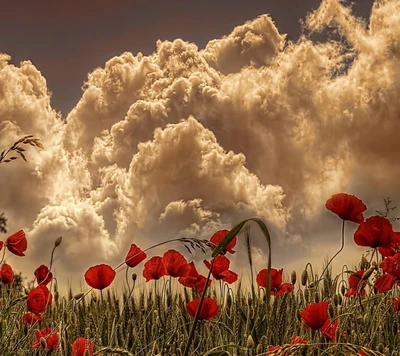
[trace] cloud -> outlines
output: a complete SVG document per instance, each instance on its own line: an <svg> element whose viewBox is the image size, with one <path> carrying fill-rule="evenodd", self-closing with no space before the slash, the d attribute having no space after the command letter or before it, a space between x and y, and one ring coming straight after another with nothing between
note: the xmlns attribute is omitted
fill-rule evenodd
<svg viewBox="0 0 400 356"><path fill-rule="evenodd" d="M225 37L211 41L203 49L182 40L157 42L155 52L148 56L123 53L89 74L80 100L64 121L51 107L45 79L31 62L23 62L20 67L9 65L7 54L0 57L0 143L5 147L24 134L33 134L42 140L45 147L40 153L30 148L27 163L19 162L2 167L1 183L8 188L3 193L3 208L10 220L10 230L23 227L28 231L30 258L23 262L19 259L15 266L30 274L32 267L47 261L47 254L58 235L65 236L55 264L59 272L74 271L79 275L92 264L102 262L114 265L122 261L130 244L134 242L145 248L155 243L181 236L209 238L216 229L228 228L246 218L258 216L266 221L273 237L273 263L278 267L302 268L306 260L321 265L321 250L331 255L340 247L340 220L324 209L324 203L332 194L343 191L358 195L370 208L368 215L382 208L381 199L390 195L396 203L400 198L397 187L400 153L398 148L400 77L400 4L394 0L379 1L374 5L368 24L357 18L338 0L325 1L304 21L310 33L293 42L287 41L267 14L238 27ZM256 231L253 250L257 252L256 268L263 268L262 257L265 243ZM349 258L360 251L349 242L337 263L355 264ZM314 41L314 32L326 32L337 31L336 40ZM350 241L354 226L347 229ZM232 261L239 267L238 253Z"/></svg>

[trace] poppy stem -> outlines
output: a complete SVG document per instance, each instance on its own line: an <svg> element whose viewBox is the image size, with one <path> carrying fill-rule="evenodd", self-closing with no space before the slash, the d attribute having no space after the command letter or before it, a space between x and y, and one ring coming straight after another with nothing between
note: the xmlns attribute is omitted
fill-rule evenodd
<svg viewBox="0 0 400 356"><path fill-rule="evenodd" d="M341 247L329 261L325 267L318 281L318 285L321 280L322 280L323 276L332 262L341 251L343 250L345 241L344 235L345 229L345 220L343 220L342 223L342 232L341 243Z"/></svg>
<svg viewBox="0 0 400 356"><path fill-rule="evenodd" d="M211 274L215 260L215 256L211 261L211 265L209 271L201 297L199 303L195 316L194 320L186 345L183 355L184 356L188 356L188 355L192 340L193 340L195 331L199 317L199 316L203 303L207 289L207 286L211 276Z"/></svg>

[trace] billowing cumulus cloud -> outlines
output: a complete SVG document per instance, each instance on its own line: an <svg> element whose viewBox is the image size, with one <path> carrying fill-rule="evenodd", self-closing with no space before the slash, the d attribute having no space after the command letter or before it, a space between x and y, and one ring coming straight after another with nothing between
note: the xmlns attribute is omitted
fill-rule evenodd
<svg viewBox="0 0 400 356"><path fill-rule="evenodd" d="M8 64L8 55L0 56L0 144L5 147L24 134L32 134L42 139L44 150L28 150L29 163L19 162L2 166L3 208L10 220L10 230L24 228L28 232L29 246L26 260L15 259L15 266L27 274L36 266L47 261L54 239L61 234L64 238L55 261L56 273L81 275L92 264L104 262L115 265L122 261L130 244L134 242L144 248L167 239L183 236L207 238L217 229L229 227L246 218L258 216L267 222L273 235L274 266L300 269L308 260L321 267L323 254L332 255L340 244L340 221L324 208L324 203L334 193L344 191L358 195L370 207L369 215L382 208L382 198L389 196L396 202L400 201L398 185L400 151L397 147L397 134L400 128L400 41L400 3L396 0L386 0L375 3L368 23L354 17L349 9L337 0L322 1L320 8L306 18L307 33L296 42L286 41L269 16L264 15L239 26L222 38L210 41L203 49L181 40L157 42L155 51L150 55L123 53L89 74L80 100L64 120L52 109L45 79L32 63L24 62L18 67ZM349 226L346 251L338 262L353 264L364 249L354 247L350 239L355 226ZM256 267L261 269L264 243L257 232L254 242ZM314 32L326 32L336 30L335 41L314 41Z"/></svg>

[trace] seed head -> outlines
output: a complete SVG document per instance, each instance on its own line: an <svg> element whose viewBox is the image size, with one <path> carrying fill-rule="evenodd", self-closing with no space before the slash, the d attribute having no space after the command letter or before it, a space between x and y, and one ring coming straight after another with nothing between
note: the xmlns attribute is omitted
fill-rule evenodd
<svg viewBox="0 0 400 356"><path fill-rule="evenodd" d="M59 236L55 241L55 247L59 246L61 244L62 240L62 236Z"/></svg>
<svg viewBox="0 0 400 356"><path fill-rule="evenodd" d="M297 277L296 272L294 269L291 273L291 282L294 286L296 283Z"/></svg>
<svg viewBox="0 0 400 356"><path fill-rule="evenodd" d="M301 279L301 284L302 286L306 286L308 279L308 274L307 270L305 270L302 272Z"/></svg>
<svg viewBox="0 0 400 356"><path fill-rule="evenodd" d="M84 296L85 293L84 292L80 292L80 293L75 294L73 298L76 300L77 300Z"/></svg>
<svg viewBox="0 0 400 356"><path fill-rule="evenodd" d="M254 340L250 334L247 339L247 342L246 347L249 349L253 349L255 345Z"/></svg>

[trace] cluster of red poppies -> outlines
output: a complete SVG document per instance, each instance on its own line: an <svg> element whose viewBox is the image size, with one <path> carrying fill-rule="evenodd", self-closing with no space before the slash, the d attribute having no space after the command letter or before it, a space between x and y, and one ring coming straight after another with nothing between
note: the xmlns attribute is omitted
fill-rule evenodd
<svg viewBox="0 0 400 356"><path fill-rule="evenodd" d="M338 215L341 219L359 224L353 238L357 245L373 248L375 253L381 253L383 259L381 266L385 273L379 276L373 285L377 292L383 293L391 289L397 283L400 287L400 233L394 232L391 223L386 217L378 215L364 219L363 213L368 208L361 200L352 195L341 193L333 196L326 203L326 208ZM198 273L193 261L189 263L181 253L175 250L169 250L161 256L154 256L145 262L142 274L146 281L157 280L164 276L176 277L181 285L194 289L201 295L211 284L211 280ZM23 322L31 326L42 320L42 315L52 302L52 295L47 286L53 279L52 273L46 265L41 265L34 272L38 285L27 294L27 311L23 317ZM335 341L338 319L331 321L328 316L328 301L323 301L309 305L299 313L306 326L319 332L330 340ZM230 261L225 253L235 253L236 237L234 237L224 249L224 254L215 256L211 261L203 261L215 280L220 280L230 284L237 281L238 275L230 269ZM266 290L270 277L269 294L276 297L294 290L294 284L282 282L283 269L278 270L271 268L269 277L268 269L263 269L257 274L256 281L258 285ZM116 275L116 269L106 264L89 267L84 276L86 283L94 289L102 290L112 284ZM189 315L200 320L215 318L219 313L218 303L212 298L199 297L187 304L186 308ZM350 288L344 296L349 297L356 295L362 296L366 294L365 288L369 283L369 279L377 265L373 265L368 270L362 269L352 274L349 279ZM47 350L56 350L59 346L59 331L54 327L35 331L36 341L32 343L32 347L39 348L45 339ZM8 237L5 243L0 242L0 250L5 246L9 251L18 256L24 256L24 251L28 248L25 233L21 230ZM132 269L147 259L146 252L133 243L125 259L125 264ZM84 354L93 355L94 343L81 337L73 343L73 356L79 356ZM15 276L10 265L3 263L0 270L0 277L3 284L11 284ZM220 230L211 237L210 241L213 246L220 244L228 234L230 230ZM295 335L292 340L292 344L306 343L307 341ZM400 297L393 300L395 312L400 306ZM280 346L273 346L269 351L277 350ZM201 307L197 313L200 303Z"/></svg>
<svg viewBox="0 0 400 356"><path fill-rule="evenodd" d="M22 316L22 322L30 327L43 320L42 315L46 310L47 306L52 304L52 295L47 286L53 279L53 274L46 265L40 265L34 272L38 285L29 291L26 301L28 311ZM53 351L59 348L60 340L58 328L45 328L43 329L34 331L35 341L30 345L34 348L44 347L49 351ZM7 238L5 243L0 240L0 251L5 247L12 253L18 256L25 256L24 252L27 250L27 240L24 231L20 230ZM72 345L72 356L85 356L83 355L93 356L94 344L93 342L82 337L78 337ZM2 284L11 284L14 280L14 273L10 265L3 263L0 270L0 276ZM2 259L4 261L4 253Z"/></svg>
<svg viewBox="0 0 400 356"><path fill-rule="evenodd" d="M363 212L367 209L366 205L358 198L353 195L342 193L335 195L327 201L326 207L344 220L348 220L360 224L354 234L354 240L357 245L373 248L375 254L378 250L383 259L381 267L385 273L376 279L374 286L379 293L383 293L389 291L397 283L400 287L400 232L394 232L390 220L383 216L379 215L372 216L364 220ZM361 270L350 277L350 288L346 296L358 294L365 295L364 287L367 283L367 278L363 278L365 270Z"/></svg>

